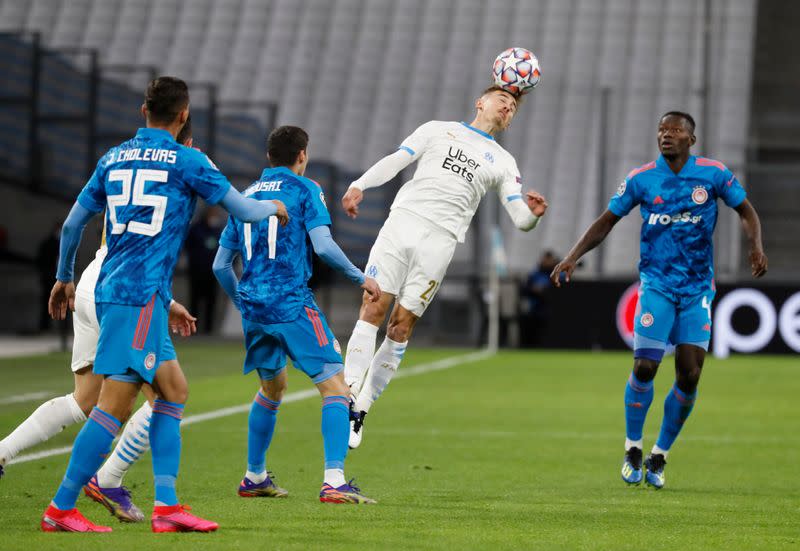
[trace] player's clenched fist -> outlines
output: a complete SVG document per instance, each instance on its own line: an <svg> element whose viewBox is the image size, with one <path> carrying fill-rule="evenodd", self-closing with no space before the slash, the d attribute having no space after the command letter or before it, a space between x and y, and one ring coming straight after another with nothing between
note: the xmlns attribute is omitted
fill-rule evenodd
<svg viewBox="0 0 800 551"><path fill-rule="evenodd" d="M278 219L281 226L286 226L289 220L289 216L285 205L282 201L278 200L271 200L276 206L278 210L275 215Z"/></svg>
<svg viewBox="0 0 800 551"><path fill-rule="evenodd" d="M526 194L526 202L533 215L539 217L543 216L548 207L548 203L542 195L534 191L528 191Z"/></svg>
<svg viewBox="0 0 800 551"><path fill-rule="evenodd" d="M362 283L361 288L367 293L371 302L377 302L380 298L381 294L381 290L376 280L369 277L365 277L364 283Z"/></svg>
<svg viewBox="0 0 800 551"><path fill-rule="evenodd" d="M342 199L342 204L344 209L348 216L354 219L358 216L358 206L363 198L363 192L355 187L350 187Z"/></svg>
<svg viewBox="0 0 800 551"><path fill-rule="evenodd" d="M53 320L62 320L66 318L67 307L71 311L75 310L74 302L75 298L75 286L74 282L68 282L56 281L51 291L48 306L48 311Z"/></svg>

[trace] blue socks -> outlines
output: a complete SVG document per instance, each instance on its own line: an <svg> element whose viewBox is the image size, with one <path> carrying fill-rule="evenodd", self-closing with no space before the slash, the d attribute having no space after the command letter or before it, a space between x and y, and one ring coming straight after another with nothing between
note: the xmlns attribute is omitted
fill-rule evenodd
<svg viewBox="0 0 800 551"><path fill-rule="evenodd" d="M67 471L53 501L55 507L61 510L68 510L73 509L80 491L100 467L111 449L111 445L121 425L119 420L95 407L90 414L86 423L76 438Z"/></svg>
<svg viewBox="0 0 800 551"><path fill-rule="evenodd" d="M689 394L682 391L675 384L667 396L664 403L664 414L660 433L656 445L664 451L668 451L678 435L684 423L689 416L693 408L696 398L697 392Z"/></svg>
<svg viewBox="0 0 800 551"><path fill-rule="evenodd" d="M344 396L330 396L323 399L321 427L324 447L325 469L343 469L348 446L349 432L349 399Z"/></svg>
<svg viewBox="0 0 800 551"><path fill-rule="evenodd" d="M150 427L150 441L155 484L155 499L156 505L173 506L178 504L175 485L179 467L181 448L180 424L184 409L184 405L156 399L154 403Z"/></svg>
<svg viewBox="0 0 800 551"><path fill-rule="evenodd" d="M638 380L633 372L631 374L626 385L625 394L625 408L626 430L627 439L631 441L640 441L642 438L643 427L648 410L653 400L654 393L653 380L645 383Z"/></svg>
<svg viewBox="0 0 800 551"><path fill-rule="evenodd" d="M274 432L277 414L280 403L269 399L259 389L250 410L248 425L248 465L247 470L253 473L261 473L265 471L265 455L270 445Z"/></svg>

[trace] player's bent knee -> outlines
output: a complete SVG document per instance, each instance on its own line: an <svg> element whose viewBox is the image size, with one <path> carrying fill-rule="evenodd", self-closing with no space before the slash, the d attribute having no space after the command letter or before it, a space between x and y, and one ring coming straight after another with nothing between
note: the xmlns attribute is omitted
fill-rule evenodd
<svg viewBox="0 0 800 551"><path fill-rule="evenodd" d="M322 397L337 396L349 396L350 392L349 386L345 382L343 372L339 371L337 374L320 382L315 383Z"/></svg>
<svg viewBox="0 0 800 551"><path fill-rule="evenodd" d="M693 366L687 369L678 369L676 375L676 382L678 386L682 391L690 393L696 391L702 371L701 366Z"/></svg>
<svg viewBox="0 0 800 551"><path fill-rule="evenodd" d="M80 371L75 374L75 388L73 395L76 402L84 414L88 416L92 409L97 405L103 380L102 375L96 375L91 371L92 367L90 364L85 371Z"/></svg>
<svg viewBox="0 0 800 551"><path fill-rule="evenodd" d="M654 359L644 358L636 358L634 362L634 373L637 379L642 382L649 382L655 378L660 362Z"/></svg>
<svg viewBox="0 0 800 551"><path fill-rule="evenodd" d="M187 385L184 379L184 384L177 384L170 387L166 390L162 390L160 393L160 397L164 400L174 403L181 404L187 403L189 395L188 383Z"/></svg>
<svg viewBox="0 0 800 551"><path fill-rule="evenodd" d="M378 326L382 325L387 313L388 306L383 304L382 302L374 303L370 302L365 298L359 314L359 318L364 321L373 325Z"/></svg>
<svg viewBox="0 0 800 551"><path fill-rule="evenodd" d="M183 373L177 360L169 360L164 362L160 365L154 381L154 387L157 391L158 397L166 401L179 404L184 404L188 401L189 393L188 383Z"/></svg>
<svg viewBox="0 0 800 551"><path fill-rule="evenodd" d="M287 377L276 377L275 379L269 380L261 380L261 387L264 394L268 399L275 401L281 401L288 387L288 381Z"/></svg>

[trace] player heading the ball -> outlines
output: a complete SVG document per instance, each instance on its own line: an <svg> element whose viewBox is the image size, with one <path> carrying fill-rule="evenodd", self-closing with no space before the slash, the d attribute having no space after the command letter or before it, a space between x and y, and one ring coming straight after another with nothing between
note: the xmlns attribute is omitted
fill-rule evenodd
<svg viewBox="0 0 800 551"><path fill-rule="evenodd" d="M403 141L398 150L380 160L350 186L341 203L348 214L355 219L365 191L387 182L416 160L417 168L411 180L402 186L391 207L391 211L370 252L366 273L376 278L384 293L379 301L374 302L364 295L359 316L348 344L345 365L345 378L354 401L354 418L351 424L350 445L353 449L361 443L365 416L398 369L414 327L433 299L441 284L458 243L464 241L466 232L483 196L492 189L518 229L528 232L535 227L548 206L543 196L533 191L522 194L521 179L515 159L496 142L495 136L508 128L518 108L518 96L494 84L485 90L475 102L476 112L472 122L431 121L422 125ZM386 337L376 353L376 334L391 308Z"/></svg>

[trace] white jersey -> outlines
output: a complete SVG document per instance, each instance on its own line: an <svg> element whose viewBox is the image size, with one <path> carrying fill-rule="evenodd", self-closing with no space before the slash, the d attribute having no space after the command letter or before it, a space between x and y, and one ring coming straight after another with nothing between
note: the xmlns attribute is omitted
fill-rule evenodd
<svg viewBox="0 0 800 551"><path fill-rule="evenodd" d="M94 302L95 298L95 288L96 284L102 264L107 254L107 247L104 243L97 251L95 257L82 273L78 284L76 288L76 294L80 295Z"/></svg>
<svg viewBox="0 0 800 551"><path fill-rule="evenodd" d="M408 210L448 231L460 242L464 241L466 231L484 195L492 188L496 191L503 205L513 200L521 198L521 178L514 158L496 142L492 136L463 122L431 121L421 126L402 142L400 148L408 152L418 163L413 178L402 186L390 208Z"/></svg>

